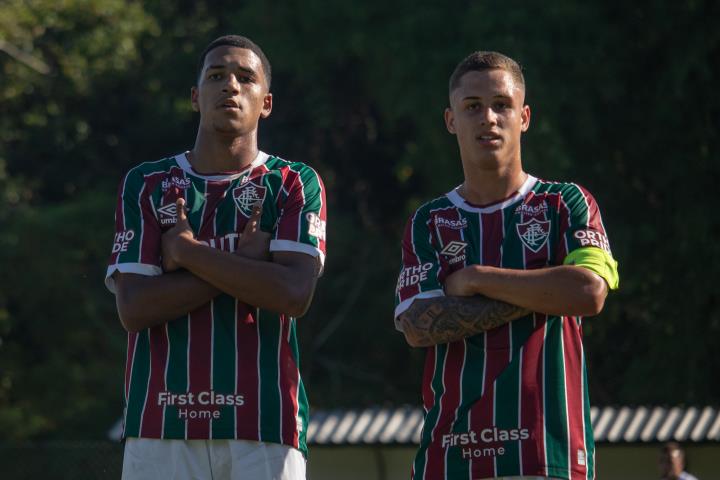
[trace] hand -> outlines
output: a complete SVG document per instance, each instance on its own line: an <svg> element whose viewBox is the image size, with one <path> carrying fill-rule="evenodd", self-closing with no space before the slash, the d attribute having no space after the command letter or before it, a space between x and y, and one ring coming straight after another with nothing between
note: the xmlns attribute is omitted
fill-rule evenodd
<svg viewBox="0 0 720 480"><path fill-rule="evenodd" d="M184 206L186 201L182 198L178 198L176 202L176 208L177 222L173 227L162 235L161 242L162 264L164 272L169 272L177 270L182 266L178 258L183 247L198 243L189 224Z"/></svg>
<svg viewBox="0 0 720 480"><path fill-rule="evenodd" d="M477 265L471 265L454 272L447 277L446 276L444 287L446 295L451 296L471 296L481 293L476 290L475 283L478 274L482 274L482 267Z"/></svg>
<svg viewBox="0 0 720 480"><path fill-rule="evenodd" d="M269 260L269 252L270 234L260 230L260 221L262 213L262 203L258 202L253 207L253 211L241 235L240 235L235 253L241 256L258 260Z"/></svg>

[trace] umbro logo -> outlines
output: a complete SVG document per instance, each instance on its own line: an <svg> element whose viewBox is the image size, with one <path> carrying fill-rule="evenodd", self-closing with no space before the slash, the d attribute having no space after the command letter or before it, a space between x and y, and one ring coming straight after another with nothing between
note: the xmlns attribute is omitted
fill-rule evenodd
<svg viewBox="0 0 720 480"><path fill-rule="evenodd" d="M448 263L453 265L460 262L465 260L466 256L464 252L467 246L467 243L459 241L453 240L446 245L439 254L451 257Z"/></svg>
<svg viewBox="0 0 720 480"><path fill-rule="evenodd" d="M452 241L444 247L440 253L443 255L454 256L461 254L465 249L468 244L463 242L457 241Z"/></svg>
<svg viewBox="0 0 720 480"><path fill-rule="evenodd" d="M168 204L163 206L157 209L157 212L163 215L172 216L176 216L177 212L177 208L175 203L170 203Z"/></svg>
<svg viewBox="0 0 720 480"><path fill-rule="evenodd" d="M173 225L177 223L177 208L175 203L169 203L162 206L157 209L157 213L159 214L159 220L161 225L165 226L169 225Z"/></svg>

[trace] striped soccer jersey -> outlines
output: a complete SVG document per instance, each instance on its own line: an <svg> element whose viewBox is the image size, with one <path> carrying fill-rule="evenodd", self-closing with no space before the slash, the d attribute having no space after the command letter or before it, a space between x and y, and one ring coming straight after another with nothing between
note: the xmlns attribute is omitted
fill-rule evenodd
<svg viewBox="0 0 720 480"><path fill-rule="evenodd" d="M544 476L575 480L594 478L594 442L591 428L585 362L581 340L581 317L551 316L535 313L483 334L427 349L422 393L425 412L425 421L420 446L413 464L413 479L476 479L511 476ZM574 184L547 182L530 177L512 198L487 207L476 207L469 204L455 190L420 207L408 222L403 241L402 266L397 286L395 317L407 309L414 299L443 295L444 280L451 273L473 263L513 269L533 269L562 264L566 256L575 249L590 246L610 251L598 208L593 198L586 190Z"/></svg>
<svg viewBox="0 0 720 480"><path fill-rule="evenodd" d="M135 333L128 334L124 397L124 437L180 439L243 439L279 443L307 451L305 437L308 424L308 403L300 375L295 318L256 308L225 294L220 294L205 305L175 320ZM161 275L161 235L177 222L175 203L180 196L185 197L189 222L197 239L214 248L233 251L256 202L263 201L261 229L271 233L270 251L294 251L309 254L324 262L326 215L325 194L321 179L313 169L301 163L294 163L261 152L246 170L232 174L202 175L193 170L185 154L139 165L129 171L120 185L116 214L116 231L105 284L114 292L113 273L117 271L150 275Z"/></svg>

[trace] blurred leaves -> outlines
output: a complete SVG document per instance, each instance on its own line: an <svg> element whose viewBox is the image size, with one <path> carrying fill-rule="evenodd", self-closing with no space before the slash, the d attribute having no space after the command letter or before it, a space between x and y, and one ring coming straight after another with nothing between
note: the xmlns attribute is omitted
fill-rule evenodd
<svg viewBox="0 0 720 480"><path fill-rule="evenodd" d="M74 202L36 207L23 206L12 212L3 224L0 234L0 271L4 272L0 300L0 427L3 438L20 439L62 432L64 438L82 438L88 432L100 433L113 422L121 405L122 388L116 381L122 376L124 343L114 312L114 306L105 292L101 280L112 232L96 231L88 226L102 224L112 219L113 195L105 191L82 194Z"/></svg>

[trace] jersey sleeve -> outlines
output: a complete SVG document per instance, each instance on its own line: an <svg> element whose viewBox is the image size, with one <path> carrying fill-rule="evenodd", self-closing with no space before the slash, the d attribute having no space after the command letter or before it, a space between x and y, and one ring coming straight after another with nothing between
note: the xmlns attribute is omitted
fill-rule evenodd
<svg viewBox="0 0 720 480"><path fill-rule="evenodd" d="M409 220L406 226L402 242L402 263L396 287L394 319L395 319L408 308L415 299L444 296L444 290L439 280L438 275L440 269L439 258L436 248L432 245L432 239L426 216L419 210Z"/></svg>
<svg viewBox="0 0 720 480"><path fill-rule="evenodd" d="M617 267L617 261L613 258L608 238L602 220L599 208L593 196L581 186L573 185L573 189L562 197L567 211L567 221L562 243L563 253L563 264L570 264L586 268L600 275L607 283L610 289L617 289L619 284L619 277Z"/></svg>
<svg viewBox="0 0 720 480"><path fill-rule="evenodd" d="M151 276L162 274L160 251L161 229L152 205L149 194L146 190L146 186L143 175L138 170L131 170L120 184L115 215L115 231L112 248L105 279L105 285L111 292L115 293L115 284L113 276L114 272L133 273Z"/></svg>
<svg viewBox="0 0 720 480"><path fill-rule="evenodd" d="M303 166L298 170L290 170L283 186L287 193L279 212L276 226L269 247L269 251L288 251L304 253L318 258L322 270L326 253L326 233L327 217L325 191L321 178L314 170L307 166Z"/></svg>

